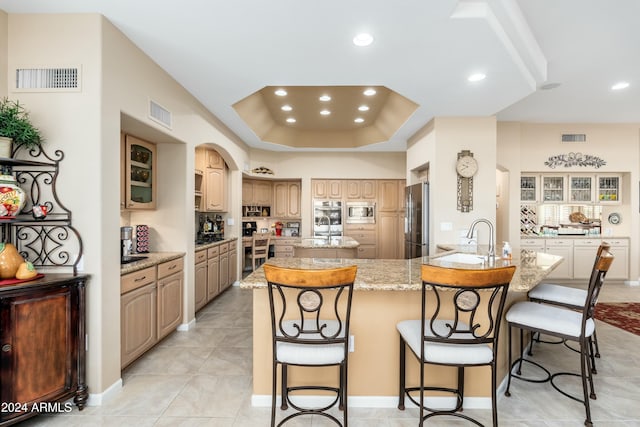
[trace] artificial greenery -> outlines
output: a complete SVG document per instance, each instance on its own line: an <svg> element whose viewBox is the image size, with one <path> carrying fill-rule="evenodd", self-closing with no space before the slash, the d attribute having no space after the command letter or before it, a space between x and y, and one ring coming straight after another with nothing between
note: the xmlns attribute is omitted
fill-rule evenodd
<svg viewBox="0 0 640 427"><path fill-rule="evenodd" d="M18 101L11 100L5 97L0 102L0 136L13 139L13 143L17 146L29 149L39 146L43 141L40 131L31 123L28 112L25 109Z"/></svg>

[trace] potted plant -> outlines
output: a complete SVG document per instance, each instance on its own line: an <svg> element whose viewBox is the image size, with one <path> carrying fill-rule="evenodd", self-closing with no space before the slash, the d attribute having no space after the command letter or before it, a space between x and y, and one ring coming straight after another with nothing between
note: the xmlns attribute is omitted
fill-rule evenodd
<svg viewBox="0 0 640 427"><path fill-rule="evenodd" d="M31 123L28 112L25 109L18 101L11 100L6 97L0 100L0 143L5 140L4 145L8 145L8 152L6 148L0 148L0 157L11 157L12 153L11 141L18 147L22 147L29 149L37 147L42 143L43 139L39 130Z"/></svg>

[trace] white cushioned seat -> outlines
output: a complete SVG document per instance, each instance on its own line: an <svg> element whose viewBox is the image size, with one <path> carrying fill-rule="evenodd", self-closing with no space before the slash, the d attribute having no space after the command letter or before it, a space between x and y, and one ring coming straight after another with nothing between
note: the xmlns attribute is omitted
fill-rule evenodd
<svg viewBox="0 0 640 427"><path fill-rule="evenodd" d="M509 310L506 315L506 321L532 328L535 330L544 330L561 334L566 336L578 338L581 334L581 325L582 313L557 306L548 305L527 301L515 303ZM596 328L593 319L586 319L585 336L590 337Z"/></svg>
<svg viewBox="0 0 640 427"><path fill-rule="evenodd" d="M579 289L550 283L541 283L529 291L528 295L530 299L534 299L548 301L552 301L558 303L580 307L584 306L587 295L587 291L583 289Z"/></svg>
<svg viewBox="0 0 640 427"><path fill-rule="evenodd" d="M485 364L491 362L493 358L493 353L490 345L480 344L458 344L454 343L449 344L432 342L425 342L425 361L430 363L465 364ZM420 356L421 334L421 320L408 320L397 323L397 329L405 341L416 355ZM448 330L444 323L452 324L453 321L438 320L434 322L434 328L438 334L445 334ZM449 339L453 342L457 339L472 338L472 335L467 333L458 333L452 335ZM428 324L425 327L426 336L433 336ZM467 328L467 326L460 321L461 328Z"/></svg>
<svg viewBox="0 0 640 427"><path fill-rule="evenodd" d="M313 345L282 342L278 342L276 354L279 361L283 363L294 364L316 365L335 364L339 363L344 360L344 344L321 344ZM323 330L325 336L335 334L339 324L336 320L319 320L320 325L327 325ZM288 321L284 321L282 328L288 334L296 335L297 331L295 325L300 322ZM299 339L314 340L322 340L320 333L305 333L300 335ZM310 321L305 321L305 329L311 329ZM344 330L337 335L344 338ZM280 332L277 336L283 336Z"/></svg>

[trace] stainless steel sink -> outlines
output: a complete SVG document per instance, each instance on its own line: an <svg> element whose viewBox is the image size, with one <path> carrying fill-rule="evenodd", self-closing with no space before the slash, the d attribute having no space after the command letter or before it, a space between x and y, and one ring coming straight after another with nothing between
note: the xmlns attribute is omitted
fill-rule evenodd
<svg viewBox="0 0 640 427"><path fill-rule="evenodd" d="M130 263L146 259L149 257L145 256L129 256L127 257L121 258L121 265Z"/></svg>

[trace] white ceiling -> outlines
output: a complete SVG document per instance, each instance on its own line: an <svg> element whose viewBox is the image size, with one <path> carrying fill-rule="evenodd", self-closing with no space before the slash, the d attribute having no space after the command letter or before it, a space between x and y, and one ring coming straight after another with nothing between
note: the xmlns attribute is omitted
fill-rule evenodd
<svg viewBox="0 0 640 427"><path fill-rule="evenodd" d="M250 146L271 149L286 149L260 141L231 106L264 86L384 85L420 105L417 110L388 142L374 144L361 150L404 150L408 138L435 116L497 116L499 120L538 122L585 122L640 123L640 0L496 0L474 1L452 0L324 0L320 2L293 0L186 0L0 0L0 9L10 13L71 13L94 12L103 14ZM371 46L358 49L350 40L360 31L368 31L376 38ZM482 71L488 77L480 83L467 83L467 75ZM612 92L609 87L623 79L631 84L625 91ZM560 83L559 87L550 91L537 89L548 83Z"/></svg>

